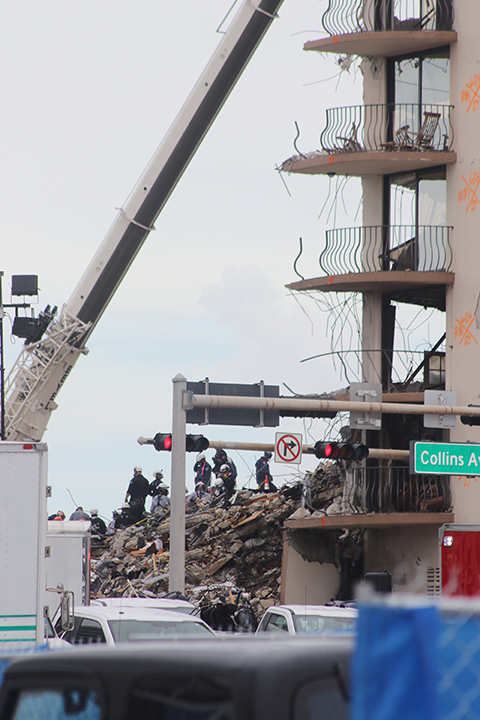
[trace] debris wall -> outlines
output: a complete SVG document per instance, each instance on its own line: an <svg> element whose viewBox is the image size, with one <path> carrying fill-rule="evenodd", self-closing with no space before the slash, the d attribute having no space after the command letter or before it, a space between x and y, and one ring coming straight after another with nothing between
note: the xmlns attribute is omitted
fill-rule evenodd
<svg viewBox="0 0 480 720"><path fill-rule="evenodd" d="M262 494L244 489L237 493L231 506L226 508L207 504L199 506L186 514L185 596L197 606L223 598L231 602L238 591L247 592L255 612L259 617L267 607L279 603L282 561L284 521L290 517L319 516L336 512L343 490L343 480L336 467L320 464L315 472L306 476L304 481L288 486L273 494ZM118 532L92 547L92 597L158 597L168 593L170 519L151 515L135 525ZM318 556L316 560L338 562L338 557L327 558ZM290 531L289 542L294 542Z"/></svg>

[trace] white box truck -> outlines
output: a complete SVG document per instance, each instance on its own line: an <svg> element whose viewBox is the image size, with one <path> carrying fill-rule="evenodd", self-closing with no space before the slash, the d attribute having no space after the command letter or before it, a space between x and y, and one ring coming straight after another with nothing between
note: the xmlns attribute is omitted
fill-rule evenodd
<svg viewBox="0 0 480 720"><path fill-rule="evenodd" d="M62 598L58 591L63 589L74 595L73 605L88 605L90 601L90 521L48 521L47 530L46 586L46 604L50 618L54 617L60 605Z"/></svg>
<svg viewBox="0 0 480 720"><path fill-rule="evenodd" d="M45 639L45 556L47 552L47 496L51 493L47 483L47 444L39 442L16 442L2 441L0 445L0 475L2 491L0 510L0 650L11 652L43 643Z"/></svg>

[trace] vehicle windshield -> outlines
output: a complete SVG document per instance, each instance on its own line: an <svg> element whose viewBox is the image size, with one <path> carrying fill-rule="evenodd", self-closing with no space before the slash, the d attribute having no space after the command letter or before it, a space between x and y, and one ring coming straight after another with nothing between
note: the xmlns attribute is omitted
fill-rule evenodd
<svg viewBox="0 0 480 720"><path fill-rule="evenodd" d="M197 622L191 622L155 620L119 619L117 620L110 620L108 623L116 643L123 642L148 641L162 639L166 637L191 635L198 636L211 636L212 634L210 630L202 624Z"/></svg>
<svg viewBox="0 0 480 720"><path fill-rule="evenodd" d="M304 634L340 631L356 629L357 617L334 616L332 615L327 617L320 615L306 614L304 615L294 615L293 619L297 634Z"/></svg>
<svg viewBox="0 0 480 720"><path fill-rule="evenodd" d="M30 690L26 689L20 691L15 709L11 720L31 720L35 718L53 718L57 720L101 720L102 713L98 697L93 690L81 689L40 689Z"/></svg>

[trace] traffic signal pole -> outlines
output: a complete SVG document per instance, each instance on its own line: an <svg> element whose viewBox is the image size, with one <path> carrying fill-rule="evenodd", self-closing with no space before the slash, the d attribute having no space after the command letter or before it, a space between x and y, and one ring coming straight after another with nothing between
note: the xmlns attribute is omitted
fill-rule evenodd
<svg viewBox="0 0 480 720"><path fill-rule="evenodd" d="M183 375L179 374L173 378L172 442L171 461L171 504L170 527L169 592L177 591L183 594L185 589L185 498L186 480L185 476L186 456L185 442L186 430L186 412L183 406L183 394L187 386L187 380Z"/></svg>
<svg viewBox="0 0 480 720"><path fill-rule="evenodd" d="M169 590L183 593L185 589L185 496L186 484L185 479L186 443L186 411L195 408L246 408L264 410L276 409L281 410L322 411L428 415L465 415L471 417L480 417L480 406L460 406L409 404L403 403L367 402L324 400L308 398L249 397L216 395L196 395L187 389L187 379L179 373L173 380L172 445L171 488L170 559ZM244 443L228 441L210 441L209 446L213 448L256 450L274 450L273 445L268 443ZM375 458L407 459L410 451L370 448L368 457ZM154 444L154 438L139 438L139 444ZM315 453L315 447L304 446L302 451L310 454Z"/></svg>

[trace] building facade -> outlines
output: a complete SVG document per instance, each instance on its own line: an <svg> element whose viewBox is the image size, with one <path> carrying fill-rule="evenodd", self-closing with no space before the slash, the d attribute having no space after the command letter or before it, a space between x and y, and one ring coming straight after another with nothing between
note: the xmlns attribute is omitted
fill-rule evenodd
<svg viewBox="0 0 480 720"><path fill-rule="evenodd" d="M283 163L282 171L292 174L348 175L362 178L362 226L329 230L319 261L322 274L288 285L292 290L325 293L353 293L362 295L363 325L361 344L363 382L381 383L384 401L423 403L425 390L454 391L459 406L480 405L480 282L477 270L480 252L477 227L480 221L480 54L476 33L480 27L480 5L469 0L330 0L322 21L328 37L306 43L304 51L360 58L364 89L362 106L328 109L319 151L294 156ZM480 486L476 477L411 475L407 462L397 462L391 459L369 459L359 468L345 462L342 467L345 488L355 500L344 504L341 514L287 521L282 595L289 602L323 602L337 595L345 581L345 568L340 561L313 561L301 552L301 533L309 532L316 542L336 542L354 529L362 529L363 572L389 570L393 579L393 590L437 594L439 587L438 529L444 522L480 522ZM368 430L362 434L368 446L384 450L408 450L411 440L470 443L480 441L480 428L439 420L424 428L421 415L383 415L381 431ZM395 358L398 307L405 305L436 309L445 327L414 370L399 383L391 379Z"/></svg>

